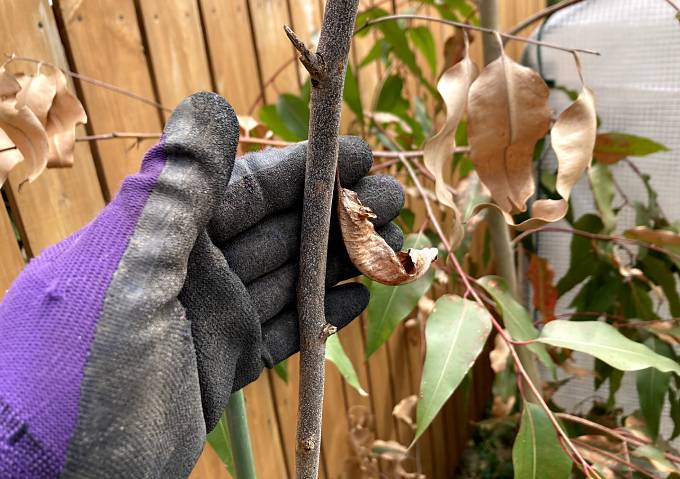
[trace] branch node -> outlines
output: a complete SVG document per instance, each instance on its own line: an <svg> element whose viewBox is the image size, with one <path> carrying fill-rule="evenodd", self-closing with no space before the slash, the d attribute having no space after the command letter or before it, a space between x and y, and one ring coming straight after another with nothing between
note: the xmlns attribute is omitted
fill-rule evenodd
<svg viewBox="0 0 680 479"><path fill-rule="evenodd" d="M320 54L310 51L304 43L295 33L291 28L284 24L284 31L296 50L300 53L299 59L305 68L309 73L311 77L312 85L316 88L325 75L325 63L323 58Z"/></svg>
<svg viewBox="0 0 680 479"><path fill-rule="evenodd" d="M329 337L337 332L337 327L329 323L326 323L323 327L321 333L321 337L324 341Z"/></svg>
<svg viewBox="0 0 680 479"><path fill-rule="evenodd" d="M315 441L312 439L308 438L301 441L300 442L301 447L306 451L310 451L314 450L315 446Z"/></svg>

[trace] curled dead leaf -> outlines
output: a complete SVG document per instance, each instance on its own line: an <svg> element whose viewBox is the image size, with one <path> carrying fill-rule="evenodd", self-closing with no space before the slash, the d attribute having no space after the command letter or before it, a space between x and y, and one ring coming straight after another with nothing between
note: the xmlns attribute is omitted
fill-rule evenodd
<svg viewBox="0 0 680 479"><path fill-rule="evenodd" d="M401 420L410 427L415 430L416 426L414 422L413 422L415 406L416 406L418 399L418 395L411 395L401 400L393 409L392 413L395 418Z"/></svg>
<svg viewBox="0 0 680 479"><path fill-rule="evenodd" d="M506 342L499 333L494 340L494 349L489 354L490 364L493 371L497 374L505 370L506 369L510 351Z"/></svg>
<svg viewBox="0 0 680 479"><path fill-rule="evenodd" d="M411 249L405 252L394 252L381 236L377 234L371 220L376 215L369 208L363 205L355 192L341 187L338 181L336 181L338 197L337 211L344 243L352 262L362 274L375 281L388 285L398 285L415 281L425 273L437 256L437 248Z"/></svg>
<svg viewBox="0 0 680 479"><path fill-rule="evenodd" d="M5 135L17 149L28 166L27 180L31 182L40 175L46 166L49 147L46 130L34 112L23 102L19 102L17 97L21 89L21 85L13 75L7 71L3 64L0 68L0 128L4 131ZM18 163L16 156L11 157L0 162L0 187L4 182L10 169ZM1 157L9 152L0 153Z"/></svg>
<svg viewBox="0 0 680 479"><path fill-rule="evenodd" d="M508 416L512 411L516 401L516 395L511 395L510 397L504 398L500 396L495 396L493 400L491 413L493 417L500 418Z"/></svg>
<svg viewBox="0 0 680 479"><path fill-rule="evenodd" d="M462 239L464 234L460 213L451 193L447 187L445 176L445 167L452 159L455 147L455 137L457 128L464 114L469 90L478 73L478 69L469 56L469 46L466 38L465 43L465 54L463 59L444 72L437 84L437 88L445 103L447 115L445 123L439 131L425 143L423 152L425 165L435 177L435 191L437 199L443 204L453 210L454 232L451 242L454 249Z"/></svg>
<svg viewBox="0 0 680 479"><path fill-rule="evenodd" d="M81 102L68 90L66 77L61 70L53 69L56 87L56 93L47 117L46 128L49 140L49 146L48 167L62 167L71 166L74 162L74 151L75 145L76 125L87 123L87 116Z"/></svg>

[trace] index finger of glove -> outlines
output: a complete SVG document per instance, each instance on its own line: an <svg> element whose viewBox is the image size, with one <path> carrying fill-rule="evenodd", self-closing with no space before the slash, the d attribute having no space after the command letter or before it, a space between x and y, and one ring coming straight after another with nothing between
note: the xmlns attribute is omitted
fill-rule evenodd
<svg viewBox="0 0 680 479"><path fill-rule="evenodd" d="M272 148L263 151L246 155L237 159L232 176L223 200L217 208L208 228L211 239L216 245L221 246L234 236L250 228L266 217L278 212L291 208L302 200L307 149L306 142L279 149ZM343 186L350 187L368 174L373 162L372 152L368 144L360 137L344 136L339 139L338 167Z"/></svg>

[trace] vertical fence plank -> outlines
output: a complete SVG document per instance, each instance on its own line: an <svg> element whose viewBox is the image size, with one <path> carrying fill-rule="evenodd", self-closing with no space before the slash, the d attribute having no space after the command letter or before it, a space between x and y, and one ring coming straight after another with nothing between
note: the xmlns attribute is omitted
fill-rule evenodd
<svg viewBox="0 0 680 479"><path fill-rule="evenodd" d="M326 361L326 371L323 411L322 446L327 479L341 479L345 469L344 465L350 454L348 430L347 408L344 396L344 381L335 366Z"/></svg>
<svg viewBox="0 0 680 479"><path fill-rule="evenodd" d="M107 82L149 99L154 99L154 92L133 0L102 0L96 1L56 0L70 48L70 52L78 72ZM161 128L160 115L156 108L120 94L85 82L81 82L84 98L89 115L91 132L96 133L105 133L113 131L158 132ZM154 144L154 140L144 140L134 149L135 141L112 140L98 143L97 148L101 171L105 180L106 191L109 198L115 194L125 176L138 170L143 152Z"/></svg>
<svg viewBox="0 0 680 479"><path fill-rule="evenodd" d="M251 17L260 69L265 90L265 100L270 103L275 101L279 93L296 91L299 86L297 75L297 67L292 59L297 57L292 46L285 35L283 28L283 24L290 24L286 0L249 0L252 15ZM267 85L267 83L275 74L276 78Z"/></svg>
<svg viewBox="0 0 680 479"><path fill-rule="evenodd" d="M151 63L161 103L173 108L186 96L197 91L208 91L213 90L203 36L199 7L194 1L182 0L139 0Z"/></svg>
<svg viewBox="0 0 680 479"><path fill-rule="evenodd" d="M298 401L299 373L299 354L296 354L288 359L288 382L285 382L274 373L270 373L272 386L274 393L276 410L278 419L289 476L291 478L295 477L295 456L296 434L296 424Z"/></svg>
<svg viewBox="0 0 680 479"><path fill-rule="evenodd" d="M103 206L103 199L88 144L81 143L76 146L75 163L72 168L48 170L33 183L19 187L26 174L26 167L20 163L10 174L7 191L29 254L36 255L46 247L62 239L90 221ZM3 54L9 52L50 62L62 67L67 67L62 46L53 16L47 0L26 0L21 2L0 2L0 43ZM34 73L35 64L15 62L10 68L28 73ZM79 127L78 134L84 131Z"/></svg>
<svg viewBox="0 0 680 479"><path fill-rule="evenodd" d="M546 0L524 0L520 2L499 2L499 24L502 31L507 31L522 20L546 7ZM518 61L526 44L514 41L506 45L506 52L514 59ZM529 35L539 24L535 24L519 33L520 36Z"/></svg>
<svg viewBox="0 0 680 479"><path fill-rule="evenodd" d="M24 265L24 263L14 231L6 210L4 204L0 203L0 301L7 290Z"/></svg>
<svg viewBox="0 0 680 479"><path fill-rule="evenodd" d="M259 379L247 386L244 390L248 415L249 426L252 433L251 439L257 474L260 478L287 478L287 470L281 442L281 437L279 432L271 386L267 374L263 374Z"/></svg>
<svg viewBox="0 0 680 479"><path fill-rule="evenodd" d="M225 466L219 457L210 446L206 442L202 453L194 469L189 476L188 479L232 479Z"/></svg>
<svg viewBox="0 0 680 479"><path fill-rule="evenodd" d="M239 114L247 114L261 92L261 80L258 68L256 52L250 24L247 0L201 0L201 8L206 39L217 90L222 95L228 100Z"/></svg>

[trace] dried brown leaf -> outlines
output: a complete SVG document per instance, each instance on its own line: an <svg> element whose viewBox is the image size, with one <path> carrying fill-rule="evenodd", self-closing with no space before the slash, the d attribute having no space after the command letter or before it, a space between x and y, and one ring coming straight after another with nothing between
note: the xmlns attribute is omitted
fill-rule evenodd
<svg viewBox="0 0 680 479"><path fill-rule="evenodd" d="M464 231L461 222L461 215L447 186L445 175L445 166L450 163L455 147L455 139L456 131L465 111L467 96L472 83L478 75L478 69L470 57L466 42L465 55L463 59L444 72L436 86L445 103L447 115L445 123L437 133L424 144L424 161L425 165L435 177L435 191L437 199L442 203L453 210L454 234L451 242L454 247L459 243L463 236Z"/></svg>
<svg viewBox="0 0 680 479"><path fill-rule="evenodd" d="M468 102L468 138L471 149L471 159L481 180L489 189L494 199L501 209L511 214L526 211L526 202L535 190L531 165L534 146L548 131L550 119L548 102L549 90L545 83L536 72L515 62L502 52L500 57L486 66L471 87Z"/></svg>
<svg viewBox="0 0 680 479"><path fill-rule="evenodd" d="M56 83L54 76L45 74L41 69L39 65L35 76L27 75L18 76L17 79L22 88L17 94L17 108L28 107L36 116L44 127L46 125L48 113L52 105L57 90Z"/></svg>
<svg viewBox="0 0 680 479"><path fill-rule="evenodd" d="M362 204L357 194L353 191L343 188L336 182L338 199L337 206L337 211L344 243L352 262L362 274L371 279L387 285L396 285L408 283L416 280L424 274L437 256L437 248L411 249L405 252L394 252L381 236L377 234L371 219L376 217L370 209Z"/></svg>
<svg viewBox="0 0 680 479"><path fill-rule="evenodd" d="M680 246L680 235L671 231L663 230L655 230L643 226L639 226L632 229L627 230L623 233L625 237L641 241L659 246L671 245Z"/></svg>
<svg viewBox="0 0 680 479"><path fill-rule="evenodd" d="M516 395L511 395L510 397L504 398L500 396L495 396L493 399L491 415L496 418L500 418L508 416L512 411L516 401Z"/></svg>
<svg viewBox="0 0 680 479"><path fill-rule="evenodd" d="M528 278L531 282L533 294L533 304L536 310L540 311L544 321L548 322L555 319L555 309L559 295L554 283L555 272L552 266L547 259L532 253L527 273Z"/></svg>
<svg viewBox="0 0 680 479"><path fill-rule="evenodd" d="M473 32L466 32L465 29L460 28L456 28L454 34L447 39L444 44L444 67L446 71L465 57L467 48L466 43L466 36L469 43L473 42L475 38Z"/></svg>
<svg viewBox="0 0 680 479"><path fill-rule="evenodd" d="M414 410L418 400L418 395L411 395L401 400L393 409L392 413L395 418L402 421L410 427L415 430L416 426L413 421L414 415Z"/></svg>
<svg viewBox="0 0 680 479"><path fill-rule="evenodd" d="M46 128L49 139L49 146L48 167L62 167L71 166L74 161L73 155L75 146L76 125L87 123L87 116L81 102L68 90L66 77L61 70L53 69L56 86L56 95L47 116Z"/></svg>
<svg viewBox="0 0 680 479"><path fill-rule="evenodd" d="M551 142L558 161L558 168L556 188L562 199L543 199L535 201L532 206L531 218L519 224L515 225L510 215L526 209L526 203L518 204L514 201L501 203L498 198L498 192L494 190L491 184L487 184L504 215L506 222L519 230L525 230L539 227L560 220L566 215L569 205L568 200L572 190L592 161L597 125L594 97L591 91L584 85L577 99L561 113L551 131ZM530 189L525 190L520 188L522 192L527 191L532 195L534 187L532 178L531 161L532 152L524 151L525 178L516 180ZM507 192L512 186L512 180L508 180L508 187L500 183L500 192ZM485 204L477 207L475 211L496 205ZM527 200L522 194L515 198ZM580 73L580 66L577 61L577 65ZM509 173L506 178L512 178ZM515 209L508 209L512 205ZM535 104L532 108L538 108Z"/></svg>
<svg viewBox="0 0 680 479"><path fill-rule="evenodd" d="M9 173L13 168L17 164L23 160L21 153L16 149L14 144L1 128L0 131L0 155L0 186L2 186L6 180ZM7 149L7 151L1 151Z"/></svg>
<svg viewBox="0 0 680 479"><path fill-rule="evenodd" d="M45 129L36 115L25 105L18 104L17 95L21 90L21 86L14 76L2 66L0 70L0 125L6 136L17 148L23 159L28 165L27 181L32 182L43 171L47 163L47 157L49 146ZM7 161L3 161L0 171L1 186L10 170L17 162L15 157Z"/></svg>
<svg viewBox="0 0 680 479"><path fill-rule="evenodd" d="M506 369L510 351L506 342L499 333L494 340L494 349L489 354L490 363L492 370L496 373L500 373Z"/></svg>

